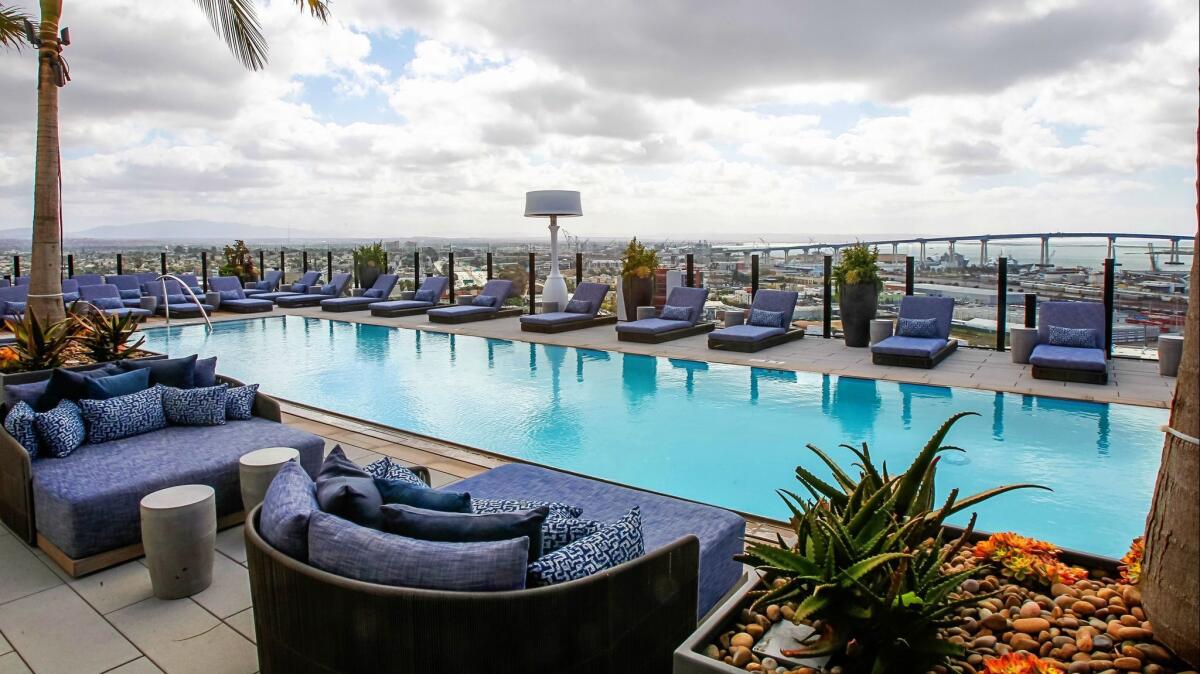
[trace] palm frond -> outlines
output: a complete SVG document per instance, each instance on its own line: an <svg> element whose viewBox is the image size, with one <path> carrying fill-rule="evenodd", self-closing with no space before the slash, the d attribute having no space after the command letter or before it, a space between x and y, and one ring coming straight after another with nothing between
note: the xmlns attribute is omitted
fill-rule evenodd
<svg viewBox="0 0 1200 674"><path fill-rule="evenodd" d="M310 15L324 23L328 22L329 15L330 11L327 2L323 0L294 0L302 11L307 7Z"/></svg>
<svg viewBox="0 0 1200 674"><path fill-rule="evenodd" d="M249 70L261 70L267 63L268 46L261 30L254 6L254 0L195 0L196 4L204 11L214 31L221 37L235 57Z"/></svg>
<svg viewBox="0 0 1200 674"><path fill-rule="evenodd" d="M19 51L24 46L25 38L24 21L28 20L36 26L33 18L18 7L0 5L0 47Z"/></svg>

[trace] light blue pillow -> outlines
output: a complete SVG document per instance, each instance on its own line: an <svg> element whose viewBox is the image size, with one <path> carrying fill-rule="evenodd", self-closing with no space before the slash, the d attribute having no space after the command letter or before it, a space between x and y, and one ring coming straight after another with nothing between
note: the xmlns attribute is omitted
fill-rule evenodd
<svg viewBox="0 0 1200 674"><path fill-rule="evenodd" d="M30 405L23 401L18 401L11 408L4 422L4 427L13 438L26 449L31 458L37 458L39 446L35 423L36 413Z"/></svg>
<svg viewBox="0 0 1200 674"><path fill-rule="evenodd" d="M66 457L83 443L86 435L84 423L78 405L68 400L61 400L53 410L36 414L34 422L38 437L39 453L58 458Z"/></svg>
<svg viewBox="0 0 1200 674"><path fill-rule="evenodd" d="M565 311L567 313L582 314L590 314L592 309L592 302L585 300L578 300L572 299L566 304Z"/></svg>
<svg viewBox="0 0 1200 674"><path fill-rule="evenodd" d="M416 473L394 461L389 457L384 457L364 467L364 470L375 478L388 481L405 483L420 487L429 487Z"/></svg>
<svg viewBox="0 0 1200 674"><path fill-rule="evenodd" d="M269 486L260 510L259 531L265 540L278 550L302 562L306 562L308 557L308 535L309 521L312 513L319 511L314 482L296 461L288 461L279 471Z"/></svg>
<svg viewBox="0 0 1200 674"><path fill-rule="evenodd" d="M372 298L383 298L383 289L372 288L364 291L363 297Z"/></svg>
<svg viewBox="0 0 1200 674"><path fill-rule="evenodd" d="M477 295L472 301L472 305L484 307L494 307L496 303L497 298L486 295Z"/></svg>
<svg viewBox="0 0 1200 674"><path fill-rule="evenodd" d="M1049 345L1079 348L1099 348L1098 332L1090 328L1083 328L1077 329L1051 325L1048 328Z"/></svg>
<svg viewBox="0 0 1200 674"><path fill-rule="evenodd" d="M84 399L106 399L135 393L149 388L150 370L145 368L108 376L86 379Z"/></svg>
<svg viewBox="0 0 1200 674"><path fill-rule="evenodd" d="M917 319L900 317L898 320L897 332L898 336L918 338L936 338L939 336L938 327L938 322L936 318L929 318Z"/></svg>
<svg viewBox="0 0 1200 674"><path fill-rule="evenodd" d="M100 309L105 310L119 309L124 308L124 304L120 298L108 297L101 297L91 300L91 304Z"/></svg>
<svg viewBox="0 0 1200 674"><path fill-rule="evenodd" d="M224 425L226 421L227 385L221 384L217 386L185 389L164 387L162 394L162 402L163 412L168 423L173 425L200 426Z"/></svg>
<svg viewBox="0 0 1200 674"><path fill-rule="evenodd" d="M253 415L253 406L259 385L253 384L244 386L227 389L225 416L226 420L250 420Z"/></svg>
<svg viewBox="0 0 1200 674"><path fill-rule="evenodd" d="M785 327L784 322L784 312L778 312L752 308L750 314L748 323L752 326L762 327L777 328Z"/></svg>
<svg viewBox="0 0 1200 674"><path fill-rule="evenodd" d="M166 387L157 385L143 391L129 395L102 400L81 400L79 405L87 431L87 442L92 444L105 442L149 432L163 428L167 425L163 409L163 392Z"/></svg>
<svg viewBox="0 0 1200 674"><path fill-rule="evenodd" d="M532 587L551 585L583 578L643 556L645 552L639 507L635 506L617 522L603 526L596 532L545 555L528 566L528 585Z"/></svg>
<svg viewBox="0 0 1200 674"><path fill-rule="evenodd" d="M418 290L414 295L413 300L420 302L436 303L437 297L435 291L431 290Z"/></svg>
<svg viewBox="0 0 1200 674"><path fill-rule="evenodd" d="M547 554L597 532L603 525L599 522L592 520L550 516L542 523L542 555Z"/></svg>
<svg viewBox="0 0 1200 674"><path fill-rule="evenodd" d="M691 307L665 305L659 317L663 320L684 321L691 321Z"/></svg>
<svg viewBox="0 0 1200 674"><path fill-rule="evenodd" d="M123 289L119 290L120 299L138 299L142 296L140 290L134 289Z"/></svg>
<svg viewBox="0 0 1200 674"><path fill-rule="evenodd" d="M490 513L529 510L544 506L548 508L551 517L577 518L583 513L582 509L571 505L555 502L519 499L473 498L471 502L473 513Z"/></svg>

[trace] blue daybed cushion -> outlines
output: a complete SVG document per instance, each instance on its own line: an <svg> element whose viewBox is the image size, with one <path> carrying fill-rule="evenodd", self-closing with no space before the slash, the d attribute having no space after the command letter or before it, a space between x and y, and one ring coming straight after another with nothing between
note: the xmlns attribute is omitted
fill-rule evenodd
<svg viewBox="0 0 1200 674"><path fill-rule="evenodd" d="M1103 349L1094 348L1081 348L1040 344L1034 347L1030 357L1030 363L1036 366L1063 369L1102 372L1107 371L1107 363Z"/></svg>
<svg viewBox="0 0 1200 674"><path fill-rule="evenodd" d="M504 513L478 514L436 511L399 504L386 504L381 509L382 531L423 540L461 543L511 540L523 536L529 538L528 553L528 562L535 562L542 554L542 526L550 510L545 507L532 510Z"/></svg>
<svg viewBox="0 0 1200 674"><path fill-rule="evenodd" d="M749 343L760 341L769 337L786 334L786 329L779 327L768 327L744 324L723 328L710 333L710 339L716 341L740 342Z"/></svg>
<svg viewBox="0 0 1200 674"><path fill-rule="evenodd" d="M726 510L576 476L540 467L521 464L507 464L450 485L449 489L470 491L476 499L525 499L584 505L582 515L593 520L612 522L624 517L633 506L640 506L645 551L650 553L687 535L699 537L700 548L698 617L706 613L742 578L743 566L732 558L743 551L745 522L739 515Z"/></svg>
<svg viewBox="0 0 1200 674"><path fill-rule="evenodd" d="M882 340L871 346L872 353L900 356L906 356L924 358L933 356L947 346L948 341L940 338L927 338L900 336L892 336Z"/></svg>
<svg viewBox="0 0 1200 674"><path fill-rule="evenodd" d="M502 541L458 543L426 541L391 534L361 526L323 512L313 513L309 526L309 564L338 575L367 582L413 588L475 592L518 590L525 587L529 539L524 537Z"/></svg>
<svg viewBox="0 0 1200 674"><path fill-rule="evenodd" d="M693 323L683 320L665 320L661 318L650 318L618 324L616 327L617 332L622 332L644 334L658 334L691 327Z"/></svg>
<svg viewBox="0 0 1200 674"><path fill-rule="evenodd" d="M634 505L625 516L615 522L603 526L595 533L575 541L545 556L529 565L527 583L531 586L544 586L580 579L638 558L646 554L639 507Z"/></svg>
<svg viewBox="0 0 1200 674"><path fill-rule="evenodd" d="M278 472L268 488L260 511L259 530L266 541L282 552L300 561L308 561L308 526L311 515L320 510L313 481L296 461L288 461Z"/></svg>

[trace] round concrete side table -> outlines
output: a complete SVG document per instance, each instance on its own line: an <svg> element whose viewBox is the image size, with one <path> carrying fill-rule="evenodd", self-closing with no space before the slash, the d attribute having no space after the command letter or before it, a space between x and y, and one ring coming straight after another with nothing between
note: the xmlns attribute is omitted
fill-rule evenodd
<svg viewBox="0 0 1200 674"><path fill-rule="evenodd" d="M239 458L239 480L244 509L247 513L263 501L270 484L283 465L292 460L299 460L299 451L289 447L272 447L249 452Z"/></svg>
<svg viewBox="0 0 1200 674"><path fill-rule="evenodd" d="M641 320L655 317L657 312L654 306L638 306L636 309L636 319Z"/></svg>
<svg viewBox="0 0 1200 674"><path fill-rule="evenodd" d="M539 302L539 309L540 313L556 313L560 311L559 304L558 302L548 301Z"/></svg>
<svg viewBox="0 0 1200 674"><path fill-rule="evenodd" d="M1157 344L1159 360L1159 375L1173 377L1177 376L1184 340L1183 335L1160 335Z"/></svg>
<svg viewBox="0 0 1200 674"><path fill-rule="evenodd" d="M214 489L206 485L182 485L153 492L142 499L140 504L142 540L155 596L162 599L176 599L191 596L211 586L217 521Z"/></svg>
<svg viewBox="0 0 1200 674"><path fill-rule="evenodd" d="M869 342L872 345L885 339L893 335L893 319L872 319L870 323Z"/></svg>
<svg viewBox="0 0 1200 674"><path fill-rule="evenodd" d="M156 311L157 307L157 298L153 296L144 296L140 298L140 308L152 312Z"/></svg>
<svg viewBox="0 0 1200 674"><path fill-rule="evenodd" d="M455 301L459 305L470 305L474 300L476 296L470 295L456 295Z"/></svg>
<svg viewBox="0 0 1200 674"><path fill-rule="evenodd" d="M1009 334L1011 359L1013 363L1020 364L1028 364L1030 356L1032 351L1038 343L1038 333L1036 328L1024 327L1012 327Z"/></svg>
<svg viewBox="0 0 1200 674"><path fill-rule="evenodd" d="M219 308L221 301L221 297L220 292L210 291L203 294L200 298L206 304L210 305L215 309Z"/></svg>
<svg viewBox="0 0 1200 674"><path fill-rule="evenodd" d="M726 309L724 315L724 327L731 327L744 324L745 319L745 310L741 309Z"/></svg>

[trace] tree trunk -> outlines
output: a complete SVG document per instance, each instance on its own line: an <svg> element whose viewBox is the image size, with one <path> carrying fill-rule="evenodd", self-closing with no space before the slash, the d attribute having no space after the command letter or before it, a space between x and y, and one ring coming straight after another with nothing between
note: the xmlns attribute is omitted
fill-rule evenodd
<svg viewBox="0 0 1200 674"><path fill-rule="evenodd" d="M58 34L62 0L41 0L41 18L39 29L42 45L39 51L38 106L38 126L36 140L36 157L33 225L28 310L33 312L44 326L65 316L61 287L60 170L60 147L58 123L58 88L51 65L59 51Z"/></svg>
<svg viewBox="0 0 1200 674"><path fill-rule="evenodd" d="M1193 666L1200 665L1200 549L1200 446L1195 445L1195 438L1200 437L1200 321L1200 252L1195 249L1200 236L1199 230L1193 245L1190 289L1183 350L1170 417L1170 428L1191 437L1190 441L1172 434L1167 435L1145 534L1145 558L1139 583L1148 617L1153 623L1155 636ZM1200 231L1200 154L1198 150L1197 163L1197 218ZM1198 126L1197 139L1200 148L1200 130Z"/></svg>

